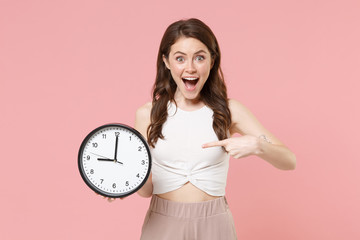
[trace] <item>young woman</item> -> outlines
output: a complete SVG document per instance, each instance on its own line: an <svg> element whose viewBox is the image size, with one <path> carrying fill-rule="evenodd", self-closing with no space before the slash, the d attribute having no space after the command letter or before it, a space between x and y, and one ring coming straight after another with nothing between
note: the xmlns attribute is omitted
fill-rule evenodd
<svg viewBox="0 0 360 240"><path fill-rule="evenodd" d="M219 46L212 30L199 19L189 19L175 22L166 29L160 45L157 61L157 73L153 91L153 100L139 108L136 113L135 128L147 138L153 158L152 173L146 183L137 193L143 197L152 197L149 209L146 215L142 229L141 240L182 239L217 239L237 239L232 215L225 198L225 189L230 156L237 158L256 155L278 168L284 170L296 169L296 157L286 146L260 124L251 112L239 102L228 98L220 63L221 56ZM241 137L231 137L238 132Z"/></svg>

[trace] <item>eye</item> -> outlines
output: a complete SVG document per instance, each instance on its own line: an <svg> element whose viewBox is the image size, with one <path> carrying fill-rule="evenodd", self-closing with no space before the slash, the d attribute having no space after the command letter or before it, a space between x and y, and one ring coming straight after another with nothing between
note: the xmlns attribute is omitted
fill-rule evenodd
<svg viewBox="0 0 360 240"><path fill-rule="evenodd" d="M185 61L184 60L184 58L180 56L178 57L176 57L176 61L181 62Z"/></svg>
<svg viewBox="0 0 360 240"><path fill-rule="evenodd" d="M205 59L204 56L199 55L199 56L196 57L196 59L197 61L201 61Z"/></svg>

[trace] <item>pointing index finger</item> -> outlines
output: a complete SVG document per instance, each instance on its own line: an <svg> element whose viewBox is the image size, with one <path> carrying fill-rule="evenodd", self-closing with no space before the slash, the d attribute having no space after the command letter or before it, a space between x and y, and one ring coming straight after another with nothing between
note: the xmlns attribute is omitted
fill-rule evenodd
<svg viewBox="0 0 360 240"><path fill-rule="evenodd" d="M204 144L203 143L202 147L205 148L220 146L225 146L225 140L220 140L222 141L217 141Z"/></svg>

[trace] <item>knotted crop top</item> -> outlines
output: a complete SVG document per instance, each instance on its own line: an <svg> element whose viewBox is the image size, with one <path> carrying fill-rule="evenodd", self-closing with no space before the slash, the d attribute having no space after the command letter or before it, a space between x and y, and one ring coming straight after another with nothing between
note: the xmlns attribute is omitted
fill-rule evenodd
<svg viewBox="0 0 360 240"><path fill-rule="evenodd" d="M169 101L168 108L168 117L162 128L164 139L159 138L154 148L150 148L153 162L152 167L153 194L159 194L169 192L178 189L188 182L207 193L214 196L224 196L230 157L221 147L202 148L202 144L219 140L212 127L213 121L213 113L212 109L206 106L194 111L184 111L179 108L173 103Z"/></svg>

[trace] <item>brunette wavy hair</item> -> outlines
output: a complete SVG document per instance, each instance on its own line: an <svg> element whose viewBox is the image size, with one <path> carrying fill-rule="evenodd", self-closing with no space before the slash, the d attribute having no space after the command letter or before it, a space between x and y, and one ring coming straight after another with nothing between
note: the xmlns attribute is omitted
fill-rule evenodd
<svg viewBox="0 0 360 240"><path fill-rule="evenodd" d="M210 72L209 76L200 93L200 99L209 107L213 110L213 128L219 140L227 139L227 132L231 125L231 115L228 104L227 90L225 85L222 71L220 65L221 56L219 46L216 37L208 26L198 19L192 18L185 20L180 20L173 23L167 28L162 38L157 57L157 70L156 79L153 88L152 99L151 122L147 130L148 144L154 148L158 138L164 139L162 132L162 127L168 116L167 109L167 105L169 101L174 101L174 96L177 86L171 75L170 71L163 62L163 55L168 58L171 47L180 37L187 37L197 39L207 46L213 60L213 66Z"/></svg>

